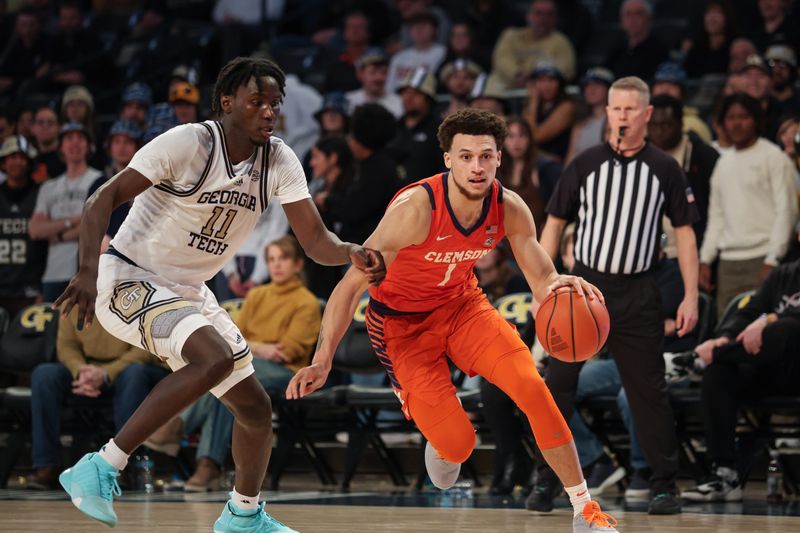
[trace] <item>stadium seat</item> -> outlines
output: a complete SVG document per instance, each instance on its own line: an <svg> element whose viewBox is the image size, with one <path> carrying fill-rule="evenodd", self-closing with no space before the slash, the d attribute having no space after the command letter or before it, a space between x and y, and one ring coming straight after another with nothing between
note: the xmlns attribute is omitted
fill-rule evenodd
<svg viewBox="0 0 800 533"><path fill-rule="evenodd" d="M18 375L27 375L40 363L54 361L58 320L58 312L50 308L50 304L34 304L20 311L5 331L0 342L0 369Z"/></svg>
<svg viewBox="0 0 800 533"><path fill-rule="evenodd" d="M220 306L227 311L233 321L237 322L244 302L244 298L236 298L220 302Z"/></svg>

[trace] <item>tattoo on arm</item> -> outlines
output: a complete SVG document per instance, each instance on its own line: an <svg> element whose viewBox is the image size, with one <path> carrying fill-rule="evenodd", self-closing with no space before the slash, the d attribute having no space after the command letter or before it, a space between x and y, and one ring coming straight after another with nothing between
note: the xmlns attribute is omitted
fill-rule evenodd
<svg viewBox="0 0 800 533"><path fill-rule="evenodd" d="M324 326L320 325L320 330L319 334L316 348L315 352L318 352L325 339L323 327Z"/></svg>

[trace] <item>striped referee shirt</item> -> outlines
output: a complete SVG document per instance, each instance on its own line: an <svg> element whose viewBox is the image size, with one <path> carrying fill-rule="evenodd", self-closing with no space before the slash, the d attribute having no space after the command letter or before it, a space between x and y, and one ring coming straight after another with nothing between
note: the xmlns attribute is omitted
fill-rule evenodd
<svg viewBox="0 0 800 533"><path fill-rule="evenodd" d="M649 143L633 157L624 157L614 152L608 144L601 144L586 150L572 161L564 171L549 202L547 210L549 214L576 223L575 242L575 260L596 271L611 274L634 274L647 271L656 263L660 246L661 225L662 216L666 214L674 227L692 224L699 218L693 195L683 172L672 157Z"/></svg>

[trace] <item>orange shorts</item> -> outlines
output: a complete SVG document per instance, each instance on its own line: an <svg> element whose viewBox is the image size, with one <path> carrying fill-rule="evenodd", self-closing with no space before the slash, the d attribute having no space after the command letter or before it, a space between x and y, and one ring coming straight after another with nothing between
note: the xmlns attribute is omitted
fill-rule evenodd
<svg viewBox="0 0 800 533"><path fill-rule="evenodd" d="M520 338L513 326L500 316L479 289L471 290L429 313L395 314L376 301L371 301L366 313L366 326L374 350L386 369L393 387L400 400L407 418L412 420L413 414L408 411L407 395L411 394L431 407L441 406L442 400L456 394L447 361L448 357L458 368L472 376L478 374L485 376L493 367L493 363L509 353L530 350Z"/></svg>

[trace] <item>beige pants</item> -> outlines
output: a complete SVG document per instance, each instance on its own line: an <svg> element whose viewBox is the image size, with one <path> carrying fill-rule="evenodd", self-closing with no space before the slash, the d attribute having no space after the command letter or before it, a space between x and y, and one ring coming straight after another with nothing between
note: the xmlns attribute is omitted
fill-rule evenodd
<svg viewBox="0 0 800 533"><path fill-rule="evenodd" d="M717 294L716 298L717 306L717 318L721 318L724 311L729 302L740 293L757 288L759 284L758 279L759 274L764 264L764 257L751 259L738 261L719 260L717 279Z"/></svg>

